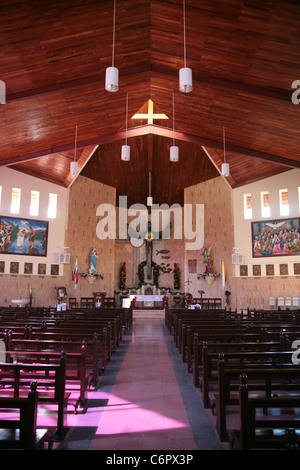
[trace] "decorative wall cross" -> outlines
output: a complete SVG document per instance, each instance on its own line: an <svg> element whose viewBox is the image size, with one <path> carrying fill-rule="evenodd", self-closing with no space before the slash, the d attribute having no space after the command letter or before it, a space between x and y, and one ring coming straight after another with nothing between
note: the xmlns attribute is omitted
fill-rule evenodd
<svg viewBox="0 0 300 470"><path fill-rule="evenodd" d="M153 124L153 119L157 120L168 119L168 117L164 114L157 113L153 113L154 108L154 104L152 100L150 100L152 99L148 100L148 112L146 113L137 113L130 119L137 120L147 120L148 125L149 124Z"/></svg>

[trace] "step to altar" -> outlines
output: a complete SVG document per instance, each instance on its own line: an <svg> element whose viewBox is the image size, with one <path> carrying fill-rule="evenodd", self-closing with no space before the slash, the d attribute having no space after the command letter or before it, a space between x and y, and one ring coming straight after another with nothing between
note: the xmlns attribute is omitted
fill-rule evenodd
<svg viewBox="0 0 300 470"><path fill-rule="evenodd" d="M138 318L151 318L151 319L155 318L160 319L164 319L165 317L165 310L163 309L138 309L132 311L133 319Z"/></svg>

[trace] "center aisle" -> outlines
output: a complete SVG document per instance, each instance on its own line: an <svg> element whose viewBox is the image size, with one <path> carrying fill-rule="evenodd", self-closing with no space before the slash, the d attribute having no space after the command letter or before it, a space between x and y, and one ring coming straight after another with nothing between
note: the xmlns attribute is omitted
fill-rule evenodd
<svg viewBox="0 0 300 470"><path fill-rule="evenodd" d="M163 319L153 318L138 318L133 321L132 332L125 334L120 348L114 355L104 375L101 379L99 389L92 394L92 399L107 400L107 404L101 409L91 409L78 420L78 426L91 426L91 441L88 449L93 450L218 450L223 449L213 425L203 407L199 394L195 389L170 335L165 327Z"/></svg>

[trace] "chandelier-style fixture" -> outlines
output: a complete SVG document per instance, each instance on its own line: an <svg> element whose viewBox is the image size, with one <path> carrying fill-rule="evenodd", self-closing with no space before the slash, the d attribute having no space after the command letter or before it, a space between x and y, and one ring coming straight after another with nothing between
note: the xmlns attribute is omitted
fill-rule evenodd
<svg viewBox="0 0 300 470"><path fill-rule="evenodd" d="M105 89L110 92L114 92L118 91L119 85L118 86L119 78L119 71L114 65L114 58L115 36L115 20L116 4L116 0L114 0L114 6L113 27L113 38L112 59L112 66L107 68L106 70L105 85Z"/></svg>
<svg viewBox="0 0 300 470"><path fill-rule="evenodd" d="M229 165L230 164L226 163L225 144L225 130L223 126L223 139L224 157L224 162L221 167L221 172L222 176L227 177L230 175L229 169Z"/></svg>
<svg viewBox="0 0 300 470"><path fill-rule="evenodd" d="M175 145L175 124L174 99L174 92L173 95L173 144L170 148L170 161L173 162L178 162L179 158L179 150L178 146Z"/></svg>
<svg viewBox="0 0 300 470"><path fill-rule="evenodd" d="M128 94L127 92L126 103L126 144L122 146L121 153L121 160L124 161L129 161L130 159L130 147L131 146L127 145L127 131L128 113Z"/></svg>
<svg viewBox="0 0 300 470"><path fill-rule="evenodd" d="M179 74L179 87L180 91L184 93L188 93L192 91L193 87L192 82L192 71L190 68L186 67L186 38L185 17L185 0L183 0L183 13L184 35L184 67L180 69Z"/></svg>
<svg viewBox="0 0 300 470"><path fill-rule="evenodd" d="M74 157L74 161L71 162L70 167L70 171L71 175L77 175L78 173L78 162L76 160L76 155L77 137L77 126L76 124L75 139Z"/></svg>

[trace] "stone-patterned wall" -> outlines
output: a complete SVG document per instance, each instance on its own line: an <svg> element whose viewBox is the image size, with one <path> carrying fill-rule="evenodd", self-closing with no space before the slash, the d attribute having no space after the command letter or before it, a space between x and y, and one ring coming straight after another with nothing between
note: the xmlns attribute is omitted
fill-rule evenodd
<svg viewBox="0 0 300 470"><path fill-rule="evenodd" d="M204 204L204 243L203 248L211 249L211 255L214 272L221 274L222 268L222 258L224 258L225 273L226 277L225 290L222 286L222 276L218 277L211 285L207 284L204 279L198 280L196 275L188 275L187 263L189 259L196 259L198 263L198 273L203 274L205 271L203 260L202 250L193 250L185 251L185 271L186 280L190 280L189 289L194 297L199 297L198 289L205 292L204 297L221 297L224 304L225 300L224 291L233 289L233 271L231 261L231 257L233 246L233 227L232 204L232 191L225 181L222 177L218 177L192 187L185 189L185 204Z"/></svg>
<svg viewBox="0 0 300 470"><path fill-rule="evenodd" d="M102 240L97 237L96 230L97 224L101 218L96 216L97 207L101 204L107 203L115 206L115 189L81 176L79 176L69 190L69 207L66 226L66 233L65 242L69 249L71 256L71 261L69 265L65 266L64 281L67 291L68 297L77 297L78 301L81 297L92 296L92 292L97 291L106 292L108 297L113 296L115 273L115 239L109 239ZM78 273L87 273L89 268L89 262L90 254L93 248L97 249L98 256L97 267L97 272L105 274L103 279L98 278L93 285L90 285L87 280L79 275L79 281L75 291L72 276L77 257L78 269Z"/></svg>

